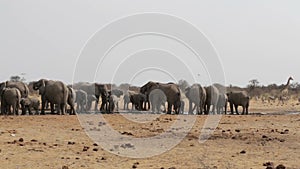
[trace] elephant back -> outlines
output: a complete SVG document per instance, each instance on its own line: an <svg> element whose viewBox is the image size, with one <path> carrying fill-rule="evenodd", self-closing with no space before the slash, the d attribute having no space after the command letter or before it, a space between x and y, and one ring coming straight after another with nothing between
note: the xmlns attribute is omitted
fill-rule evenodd
<svg viewBox="0 0 300 169"><path fill-rule="evenodd" d="M46 85L45 86L45 90L44 94L45 98L51 102L52 103L56 104L67 103L68 95L68 89L66 85L63 82L59 81L48 81Z"/></svg>
<svg viewBox="0 0 300 169"><path fill-rule="evenodd" d="M19 82L7 81L6 83L6 87L15 88L17 88L21 94L22 99L23 98L27 98L29 94L29 89L27 85L28 84L26 84L23 82Z"/></svg>
<svg viewBox="0 0 300 169"><path fill-rule="evenodd" d="M206 92L206 103L213 104L211 105L216 105L218 101L219 93L218 89L213 85L209 86L205 88Z"/></svg>
<svg viewBox="0 0 300 169"><path fill-rule="evenodd" d="M185 94L188 99L193 102L199 103L200 101L200 85L196 84L193 84L192 86L185 89Z"/></svg>
<svg viewBox="0 0 300 169"><path fill-rule="evenodd" d="M19 89L15 88L5 88L3 91L2 96L1 94L1 99L2 101L7 103L8 104L14 104L16 102L20 102L21 97L21 93L20 93Z"/></svg>
<svg viewBox="0 0 300 169"><path fill-rule="evenodd" d="M248 103L250 98L247 92L245 91L234 91L232 92L231 92L227 94L228 98L228 101L233 103L234 104L238 104L238 105L247 103L247 101Z"/></svg>

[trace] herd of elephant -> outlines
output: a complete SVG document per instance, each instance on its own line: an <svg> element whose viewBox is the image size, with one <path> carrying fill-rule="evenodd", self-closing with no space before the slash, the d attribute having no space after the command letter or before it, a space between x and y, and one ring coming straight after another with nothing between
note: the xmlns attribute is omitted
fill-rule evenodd
<svg viewBox="0 0 300 169"><path fill-rule="evenodd" d="M188 114L213 114L217 111L217 114L226 113L227 109L227 104L229 103L232 115L235 107L235 113L238 114L238 106L242 106L243 110L242 114L248 114L248 110L250 98L246 91L235 91L225 92L225 87L218 85L212 85L207 87L203 87L199 84L194 84L181 90L177 84L173 83L162 83L150 81L144 85L133 91L129 90L111 89L111 87L105 84L82 82L71 85L67 85L60 81L42 79L32 82L32 89L38 92L40 98L33 97L29 97L29 89L28 85L22 82L7 81L0 83L1 113L5 115L12 114L18 115L21 107L21 115L32 114L32 110L36 110L34 114L44 114L50 103L50 108L51 114L64 114L67 112L71 115L90 111L94 101L94 111L98 111L98 104L101 98L100 112L111 113L119 111L119 101L122 96L124 103L124 110L129 110L127 106L131 103L132 110L145 111L151 110L154 113L160 113L165 112L168 114L183 114L185 105L183 99L184 95L188 99L189 105ZM164 106L167 102L167 108Z"/></svg>

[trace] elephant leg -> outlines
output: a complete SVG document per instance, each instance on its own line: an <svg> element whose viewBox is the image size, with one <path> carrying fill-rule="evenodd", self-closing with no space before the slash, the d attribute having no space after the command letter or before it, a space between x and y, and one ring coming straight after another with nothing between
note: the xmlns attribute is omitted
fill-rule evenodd
<svg viewBox="0 0 300 169"><path fill-rule="evenodd" d="M199 116L200 112L200 107L201 107L199 103L197 106L197 113Z"/></svg>
<svg viewBox="0 0 300 169"><path fill-rule="evenodd" d="M24 106L22 106L22 111L21 115L26 115L26 107Z"/></svg>
<svg viewBox="0 0 300 169"><path fill-rule="evenodd" d="M241 107L243 108L242 115L246 114L245 113L245 106Z"/></svg>
<svg viewBox="0 0 300 169"><path fill-rule="evenodd" d="M14 103L12 106L12 115L18 115L16 112L16 105Z"/></svg>
<svg viewBox="0 0 300 169"><path fill-rule="evenodd" d="M227 104L225 104L224 109L224 113L226 116L227 112Z"/></svg>
<svg viewBox="0 0 300 169"><path fill-rule="evenodd" d="M99 102L99 97L101 96L96 96L97 100L95 102L94 111L95 111L99 110L97 109ZM100 111L101 111L102 106L101 104Z"/></svg>
<svg viewBox="0 0 300 169"><path fill-rule="evenodd" d="M55 112L55 105L52 103L50 103L51 114L54 114ZM58 114L60 113L58 112L57 112ZM58 111L58 110L57 109L57 111Z"/></svg>
<svg viewBox="0 0 300 169"><path fill-rule="evenodd" d="M45 99L42 98L41 112L41 115L45 115L45 106L46 104Z"/></svg>
<svg viewBox="0 0 300 169"><path fill-rule="evenodd" d="M246 106L246 115L248 115L248 111L249 105L248 103Z"/></svg>
<svg viewBox="0 0 300 169"><path fill-rule="evenodd" d="M213 104L212 107L212 113L215 114L216 107L217 106Z"/></svg>
<svg viewBox="0 0 300 169"><path fill-rule="evenodd" d="M31 109L30 105L28 108L29 115L32 115Z"/></svg>
<svg viewBox="0 0 300 169"><path fill-rule="evenodd" d="M172 106L171 106L170 102L167 102L167 114L171 114L171 110Z"/></svg>
<svg viewBox="0 0 300 169"><path fill-rule="evenodd" d="M235 106L236 114L239 115L238 110L238 105L233 105Z"/></svg>
<svg viewBox="0 0 300 169"><path fill-rule="evenodd" d="M189 100L189 110L188 114L193 114L191 113L195 110L193 109L192 108L192 101Z"/></svg>
<svg viewBox="0 0 300 169"><path fill-rule="evenodd" d="M207 116L209 114L211 105L209 104L207 104L207 108L206 112Z"/></svg>
<svg viewBox="0 0 300 169"><path fill-rule="evenodd" d="M62 111L57 113L59 114L64 115L65 115L66 109L66 104L64 103L60 103L62 104L57 104L59 105L58 110Z"/></svg>
<svg viewBox="0 0 300 169"><path fill-rule="evenodd" d="M173 105L174 112L175 114L179 114L178 108L177 104L172 104L171 108Z"/></svg>
<svg viewBox="0 0 300 169"><path fill-rule="evenodd" d="M231 114L234 114L233 103L230 103L230 108Z"/></svg>

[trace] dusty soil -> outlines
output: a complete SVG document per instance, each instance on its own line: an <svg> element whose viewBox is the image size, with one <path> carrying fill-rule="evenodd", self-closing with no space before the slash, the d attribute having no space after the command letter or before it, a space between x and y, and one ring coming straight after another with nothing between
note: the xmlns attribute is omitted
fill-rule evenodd
<svg viewBox="0 0 300 169"><path fill-rule="evenodd" d="M171 115L163 115L152 117L154 115L137 114L131 116L137 118L146 117L147 122L141 123L137 123L129 120L118 114L95 115L94 121L100 116L104 118L106 122L93 124L80 118L82 122L87 122L87 125L81 126L77 116L64 115L64 116L53 115L37 116L0 116L0 154L1 168L7 169L24 168L28 169L39 168L53 168L58 169L65 168L85 168L109 168L162 168L166 169L173 168L179 169L184 168L211 168L215 169L232 168L267 168L266 163L271 162L275 167L281 164L289 168L299 169L300 165L299 161L300 157L300 114L280 115L268 115L268 113L287 112L284 110L295 111L299 110L299 105L292 103L282 106L261 104L257 101L256 106L252 105L251 112L267 113L267 115L260 115L254 114L246 116L232 115L223 115L217 127L205 143L199 143L199 136L207 116L202 115L196 116L196 120L191 129L180 143L170 150L155 156L144 158L133 158L118 156L118 152L128 147L120 147L106 151L103 147L101 143L97 143L87 136L86 131L95 130L101 130L103 126L110 126L122 135L137 138L146 138L158 135L166 131L181 116ZM161 149L150 144L145 146L145 152L149 149ZM134 143L129 143L129 148L135 147Z"/></svg>

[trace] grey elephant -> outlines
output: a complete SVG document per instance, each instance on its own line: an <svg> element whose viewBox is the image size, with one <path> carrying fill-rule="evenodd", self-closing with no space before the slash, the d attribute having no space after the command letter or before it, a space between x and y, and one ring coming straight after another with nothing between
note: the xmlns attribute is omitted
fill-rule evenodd
<svg viewBox="0 0 300 169"><path fill-rule="evenodd" d="M128 106L130 102L130 97L128 91L125 95L124 93L123 99L124 103L123 106L124 104L124 110L129 110L128 107Z"/></svg>
<svg viewBox="0 0 300 169"><path fill-rule="evenodd" d="M119 89L113 89L112 91L111 89L111 94L117 96L119 98L123 95L123 91Z"/></svg>
<svg viewBox="0 0 300 169"><path fill-rule="evenodd" d="M217 105L216 108L217 106L217 114L220 114L221 112L222 109L225 115L227 112L227 106L228 98L226 94L220 93L219 94Z"/></svg>
<svg viewBox="0 0 300 169"><path fill-rule="evenodd" d="M110 113L114 113L116 109L116 111L119 111L119 105L118 103L120 98L117 96L113 94L111 93L113 92L108 92L109 96L108 100L109 104L108 112Z"/></svg>
<svg viewBox="0 0 300 169"><path fill-rule="evenodd" d="M21 107L22 111L22 115L25 115L28 110L29 115L32 115L32 110L35 110L35 114L39 114L39 111L40 103L39 99L35 98L31 98L27 97L29 98L22 98L20 102Z"/></svg>
<svg viewBox="0 0 300 169"><path fill-rule="evenodd" d="M67 86L68 90L68 97L67 102L70 107L70 115L75 115L76 113L75 109L76 93L74 89L70 86Z"/></svg>
<svg viewBox="0 0 300 169"><path fill-rule="evenodd" d="M63 82L59 81L48 80L44 79L40 79L40 80L33 83L33 89L35 90L39 90L39 92L41 96L42 103L41 108L41 114L44 115L45 113L45 105L47 100L50 104L51 108L51 113L54 113L54 105L56 104L58 108L57 109L57 113L60 114L65 114L66 107L68 99L68 89L66 85Z"/></svg>
<svg viewBox="0 0 300 169"><path fill-rule="evenodd" d="M215 110L217 105L219 95L219 91L214 85L210 85L212 86L205 87L206 92L206 96L205 111L206 114L209 114L210 108L212 105L212 113L215 114Z"/></svg>
<svg viewBox="0 0 300 169"><path fill-rule="evenodd" d="M129 95L130 101L132 104L132 110L136 109L137 110L141 111L143 108L143 104L146 100L146 95L142 94L143 93L130 92Z"/></svg>
<svg viewBox="0 0 300 169"><path fill-rule="evenodd" d="M189 109L188 113L191 115L196 107L197 114L202 114L203 112L206 100L206 92L205 88L204 88L199 84L194 84L190 87L187 87L185 90L185 94L189 101ZM193 109L192 106L193 106L192 104L196 105L194 107Z"/></svg>
<svg viewBox="0 0 300 169"><path fill-rule="evenodd" d="M182 99L180 102L180 112L178 113L183 114L184 114L185 104L185 103Z"/></svg>
<svg viewBox="0 0 300 169"><path fill-rule="evenodd" d="M228 101L230 105L231 114L233 114L234 110L233 109L233 105L236 111L236 114L240 114L238 112L238 106L242 106L243 107L243 111L242 114L248 114L248 111L250 98L247 92L245 91L234 91L227 93L228 99Z"/></svg>
<svg viewBox="0 0 300 169"><path fill-rule="evenodd" d="M0 83L0 90L4 88L4 87L11 88L16 88L20 91L22 99L23 98L24 98L28 97L29 93L29 89L27 85L28 84L23 83L25 82L16 81L18 82L11 81L8 81Z"/></svg>
<svg viewBox="0 0 300 169"><path fill-rule="evenodd" d="M92 103L95 102L96 105L98 102L99 102L95 95L89 95L88 93L87 98L86 110L91 110Z"/></svg>
<svg viewBox="0 0 300 169"><path fill-rule="evenodd" d="M159 90L163 91L167 98L167 104L168 102L167 110L167 114L171 114L172 110L172 106L176 114L178 114L180 109L180 103L181 95L179 87L175 84L174 83L170 83L164 84L166 83L162 83L150 81L144 85L140 88L140 91L141 93L146 95L147 100L149 100L149 95L153 89L161 89Z"/></svg>
<svg viewBox="0 0 300 169"><path fill-rule="evenodd" d="M86 107L88 100L87 96L88 98L88 96L86 92L82 90L75 90L76 96L75 104L76 102L77 104L77 110L78 112L82 112L87 110Z"/></svg>
<svg viewBox="0 0 300 169"><path fill-rule="evenodd" d="M21 92L16 88L10 88L4 87L6 88L2 88L0 92L1 100L1 113L6 115L9 114L14 114L18 115L19 104L20 102L21 96ZM12 107L12 112L11 110Z"/></svg>
<svg viewBox="0 0 300 169"><path fill-rule="evenodd" d="M165 104L167 100L167 98L163 91L159 89L155 89L151 91L149 95L149 99L151 106L151 108L153 113L161 113L161 106L165 107L164 108L163 112L164 111L166 111Z"/></svg>
<svg viewBox="0 0 300 169"><path fill-rule="evenodd" d="M81 90L85 91L88 95L93 95L97 98L94 110L97 111L98 109L99 98L101 97L101 101L102 101L101 105L100 110L101 111L107 110L108 106L107 102L108 100L108 90L106 85L105 84L93 83L84 82L80 82L80 83L73 84L73 88L77 90Z"/></svg>

